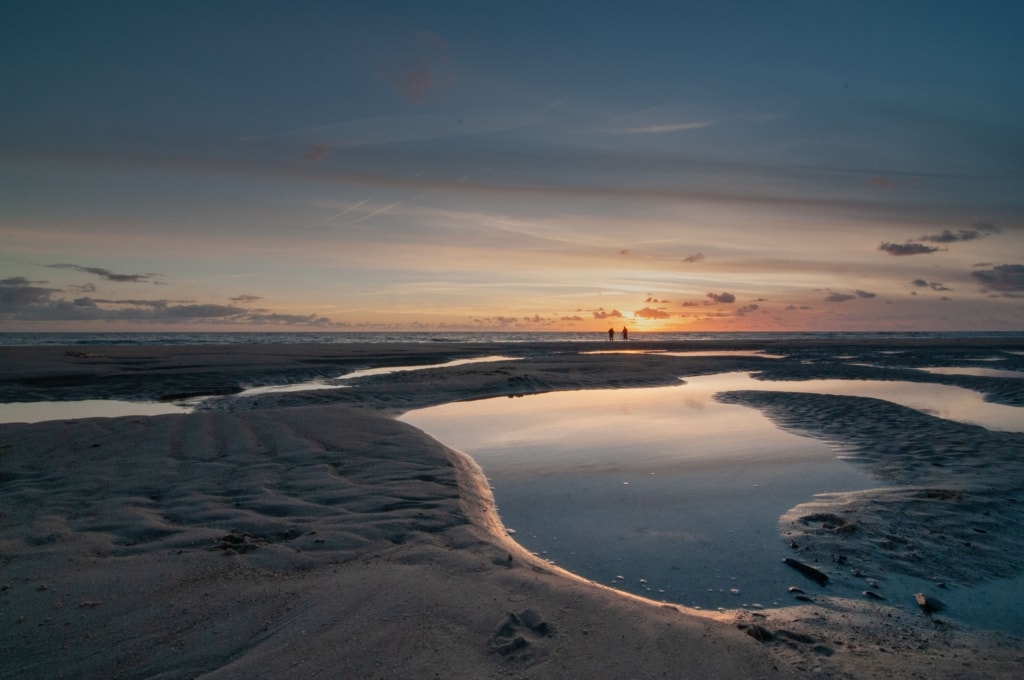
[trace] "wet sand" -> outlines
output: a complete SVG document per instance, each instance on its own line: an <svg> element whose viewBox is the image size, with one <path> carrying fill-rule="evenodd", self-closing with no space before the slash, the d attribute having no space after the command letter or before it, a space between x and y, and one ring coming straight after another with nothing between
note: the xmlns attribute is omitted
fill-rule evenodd
<svg viewBox="0 0 1024 680"><path fill-rule="evenodd" d="M504 353L520 360L371 376L346 389L211 399L195 414L0 425L0 603L6 624L0 634L0 672L6 677L339 677L366 678L473 677L814 677L1016 677L1024 657L1024 641L1005 632L1021 620L1014 607L993 607L992 626L971 602L1019 600L1024 436L956 423L877 400L780 392L730 392L718 398L760 409L784 428L847 446L851 460L882 480L877 490L810 499L780 518L780 530L793 540L792 557L829 574L824 587L794 571L793 582L805 598L786 608L702 613L637 598L585 582L529 554L505 535L482 473L472 461L393 417L411 409L451 401L559 390L666 385L690 375L752 370L772 379L841 378L898 379L968 387L1009 406L1024 405L1024 380L931 373L913 367L961 364L1000 354L1003 368L1020 371L1021 347L998 340L903 342L719 347L705 342L698 349L765 349L788 359L741 356L579 355L579 345L439 345L0 348L0 402L97 398L175 400L185 395L236 394L247 387L331 377L380 365L423 364ZM913 594L924 587L936 610L926 613L913 603Z"/></svg>

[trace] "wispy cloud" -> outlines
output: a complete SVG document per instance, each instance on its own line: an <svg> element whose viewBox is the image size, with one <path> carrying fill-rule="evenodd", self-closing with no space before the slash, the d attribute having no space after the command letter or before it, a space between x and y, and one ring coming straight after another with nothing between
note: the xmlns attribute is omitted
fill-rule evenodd
<svg viewBox="0 0 1024 680"><path fill-rule="evenodd" d="M973 224L971 229L962 229L955 232L947 229L938 234L923 236L916 240L924 242L949 243L960 241L969 241L984 238L989 235L1001 233L1001 229L993 224L985 222L977 222Z"/></svg>
<svg viewBox="0 0 1024 680"><path fill-rule="evenodd" d="M312 146L303 154L302 159L309 163L314 163L318 162L327 156L330 152L330 146L323 144L318 144L313 146Z"/></svg>
<svg viewBox="0 0 1024 680"><path fill-rule="evenodd" d="M905 256L934 253L946 249L935 246L929 246L925 243L937 243L944 244L981 239L993 234L1001 233L1001 229L995 225L987 222L975 222L970 229L963 229L955 231L948 229L936 234L924 235L916 239L910 239L904 243L894 243L884 242L879 245L878 249L894 256Z"/></svg>
<svg viewBox="0 0 1024 680"><path fill-rule="evenodd" d="M548 110L557 107L569 99L568 94L552 102L545 106L544 106L542 110Z"/></svg>
<svg viewBox="0 0 1024 680"><path fill-rule="evenodd" d="M0 280L0 286L21 287L31 286L37 284L45 284L49 281L33 281L21 276L16 277L12 277Z"/></svg>
<svg viewBox="0 0 1024 680"><path fill-rule="evenodd" d="M719 294L712 292L708 292L706 295L712 302L728 304L734 303L736 299L735 295L727 292L723 292Z"/></svg>
<svg viewBox="0 0 1024 680"><path fill-rule="evenodd" d="M402 205L401 201L395 202L374 209L362 216L346 223L349 226L356 225L376 216L387 212L397 207Z"/></svg>
<svg viewBox="0 0 1024 680"><path fill-rule="evenodd" d="M841 303L856 299L872 299L877 297L876 293L858 289L849 294L837 292L829 290L829 295L824 298L825 302Z"/></svg>
<svg viewBox="0 0 1024 680"><path fill-rule="evenodd" d="M939 282L930 281L919 278L911 281L911 285L922 288L928 288L935 291L952 291L953 289L945 286L945 285Z"/></svg>
<svg viewBox="0 0 1024 680"><path fill-rule="evenodd" d="M893 256L909 256L923 254L928 254L940 251L945 249L929 246L919 243L910 242L901 244L895 243L883 242L878 246L878 250L885 252Z"/></svg>
<svg viewBox="0 0 1024 680"><path fill-rule="evenodd" d="M102 299L96 298L85 297L75 300L75 304L86 304L94 306L98 304L123 305L142 307L150 307L156 309L164 309L173 304L193 304L195 300L173 300L173 301L161 299L154 300L138 299Z"/></svg>
<svg viewBox="0 0 1024 680"><path fill-rule="evenodd" d="M714 123L710 121L692 121L685 122L622 128L613 131L624 134L662 134L709 127Z"/></svg>
<svg viewBox="0 0 1024 680"><path fill-rule="evenodd" d="M50 268L72 270L92 274L113 282L148 282L163 275L157 273L135 274L123 274L115 273L105 268L93 267L64 263L45 265Z"/></svg>
<svg viewBox="0 0 1024 680"><path fill-rule="evenodd" d="M400 67L399 72L394 78L393 84L396 90L409 102L416 104L425 104L436 90L453 85L456 77L452 64L447 42L443 37L428 31L418 31L415 35L410 54L404 58L405 65Z"/></svg>
<svg viewBox="0 0 1024 680"><path fill-rule="evenodd" d="M0 281L0 320L41 321L108 321L170 323L205 323L314 326L321 327L344 327L348 324L334 322L326 317L311 315L278 314L265 310L252 311L235 305L197 304L187 300L145 299L108 299L81 297L70 300L58 296L62 290L39 286L24 277L11 277ZM241 296L246 299L256 296Z"/></svg>

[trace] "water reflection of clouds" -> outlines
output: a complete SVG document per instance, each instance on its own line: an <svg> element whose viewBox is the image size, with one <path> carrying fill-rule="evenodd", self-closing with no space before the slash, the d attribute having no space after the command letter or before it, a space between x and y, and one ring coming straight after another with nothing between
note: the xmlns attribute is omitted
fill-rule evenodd
<svg viewBox="0 0 1024 680"><path fill-rule="evenodd" d="M682 351L672 351L649 349L627 349L622 350L600 350L580 352L585 355L621 354L653 355L679 357L755 357L773 359L784 359L788 355L780 355L770 354L762 350L704 350Z"/></svg>
<svg viewBox="0 0 1024 680"><path fill-rule="evenodd" d="M871 397L942 416L1004 430L1024 430L1022 409L985 402L980 394L960 387L912 382L835 380L765 381L743 372L687 377L683 384L669 387L561 392L448 404L407 413L401 419L472 455L492 481L502 518L520 529L517 541L583 576L648 596L652 588L668 600L704 607L736 606L734 589L739 588L750 601L776 602L792 578L788 572L763 562L763 556L780 549L776 520L785 510L818 494L870 488L877 484L844 460L843 449L782 430L756 409L719 402L714 395L733 390L781 391ZM651 585L636 586L641 576Z"/></svg>
<svg viewBox="0 0 1024 680"><path fill-rule="evenodd" d="M473 456L491 480L503 521L519 529L518 542L586 577L642 594L656 592L673 601L708 607L738 604L728 588L743 586L756 601L772 601L772 595L784 593L791 577L782 566L764 564L760 557L781 549L776 519L790 507L823 491L844 491L867 488L873 483L856 468L838 459L829 444L781 430L757 410L713 400L717 385L697 383L667 387L563 392L531 395L516 400L492 399L449 404L407 413L400 419ZM651 582L638 587L641 577Z"/></svg>
<svg viewBox="0 0 1024 680"><path fill-rule="evenodd" d="M460 359L438 364L388 366L357 370L331 379L320 379L306 382L280 385L272 385L249 388L235 396L246 397L268 394L345 388L350 386L339 382L366 377L390 374L400 372L445 368L478 363L519 360L519 358L496 355L483 357Z"/></svg>
<svg viewBox="0 0 1024 680"><path fill-rule="evenodd" d="M134 402L111 400L81 400L71 401L9 403L0 404L0 423L31 423L56 420L66 420L95 417L148 416L188 413L189 407L172 403Z"/></svg>
<svg viewBox="0 0 1024 680"><path fill-rule="evenodd" d="M930 373L944 375L964 375L984 377L999 377L1024 379L1024 372L1006 369L995 369L980 367L920 367L917 369ZM1003 360L1001 358L993 360Z"/></svg>
<svg viewBox="0 0 1024 680"><path fill-rule="evenodd" d="M835 379L792 381L768 381L756 380L746 373L721 374L721 383L715 379L720 376L706 376L687 378L688 383L708 383L720 385L719 391L746 390L800 392L874 398L894 403L950 420L982 426L992 430L1024 432L1024 409L985 401L982 393L956 386L902 381L868 380L843 380Z"/></svg>

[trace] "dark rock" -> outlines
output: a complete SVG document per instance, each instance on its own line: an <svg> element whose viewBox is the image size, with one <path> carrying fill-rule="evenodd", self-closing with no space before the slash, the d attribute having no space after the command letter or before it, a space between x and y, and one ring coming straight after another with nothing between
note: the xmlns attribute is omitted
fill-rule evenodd
<svg viewBox="0 0 1024 680"><path fill-rule="evenodd" d="M793 568L809 579L814 581L823 586L828 582L829 578L826 574L811 566L792 558L785 558L784 563Z"/></svg>

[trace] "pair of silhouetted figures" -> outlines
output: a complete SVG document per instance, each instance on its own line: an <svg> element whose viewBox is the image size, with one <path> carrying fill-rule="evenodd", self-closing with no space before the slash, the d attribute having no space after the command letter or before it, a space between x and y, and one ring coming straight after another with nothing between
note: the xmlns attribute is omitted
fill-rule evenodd
<svg viewBox="0 0 1024 680"><path fill-rule="evenodd" d="M608 328L608 337L609 341L614 341L615 332L614 328ZM624 326L621 332L621 336L623 341L628 340L628 330Z"/></svg>

